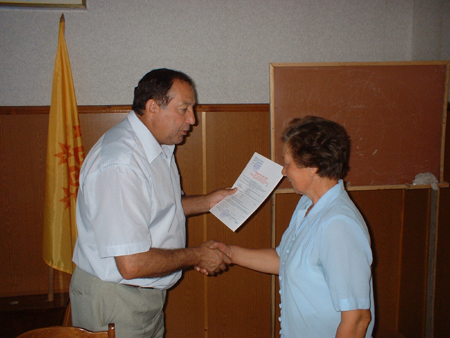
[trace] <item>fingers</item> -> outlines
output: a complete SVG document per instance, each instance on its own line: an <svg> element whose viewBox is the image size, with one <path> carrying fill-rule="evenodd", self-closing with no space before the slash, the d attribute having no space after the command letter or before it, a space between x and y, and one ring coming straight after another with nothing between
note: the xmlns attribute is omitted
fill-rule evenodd
<svg viewBox="0 0 450 338"><path fill-rule="evenodd" d="M207 241L201 244L200 247L205 247L209 248L214 245L215 241L214 240L210 240L208 241Z"/></svg>
<svg viewBox="0 0 450 338"><path fill-rule="evenodd" d="M210 208L211 208L223 199L228 196L234 194L237 190L237 188L226 188L224 189L220 189L213 192L208 195L209 197L209 202Z"/></svg>
<svg viewBox="0 0 450 338"><path fill-rule="evenodd" d="M227 269L227 266L232 263L232 259L223 252L218 248L214 248L215 245L219 245L221 247L229 247L222 243L213 241L211 240L200 245L201 255L201 259L198 265L193 268L197 271L206 275L215 275Z"/></svg>
<svg viewBox="0 0 450 338"><path fill-rule="evenodd" d="M226 196L234 194L238 189L236 188L226 188L221 190L221 194L225 195Z"/></svg>
<svg viewBox="0 0 450 338"><path fill-rule="evenodd" d="M213 252L217 255L218 259L213 262L212 267L208 267L206 268L202 271L203 273L205 269L208 273L208 275L214 275L218 274L227 269L227 265L231 264L231 259L225 255L220 251L214 248Z"/></svg>
<svg viewBox="0 0 450 338"><path fill-rule="evenodd" d="M203 269L198 266L194 267L196 271L197 271L207 276L209 275L208 271L205 269Z"/></svg>
<svg viewBox="0 0 450 338"><path fill-rule="evenodd" d="M219 250L226 255L225 259L224 259L228 265L232 263L232 259L231 254L232 251L230 246L226 244L221 242L213 241L213 242L210 246L211 249L217 249Z"/></svg>
<svg viewBox="0 0 450 338"><path fill-rule="evenodd" d="M223 260L226 265L228 265L232 264L232 260L228 255L224 254L224 258ZM226 266L225 267L226 269Z"/></svg>
<svg viewBox="0 0 450 338"><path fill-rule="evenodd" d="M227 265L225 264L220 264L212 273L206 269L202 268L198 266L194 267L194 269L198 272L202 273L206 275L211 275L219 273L227 269Z"/></svg>

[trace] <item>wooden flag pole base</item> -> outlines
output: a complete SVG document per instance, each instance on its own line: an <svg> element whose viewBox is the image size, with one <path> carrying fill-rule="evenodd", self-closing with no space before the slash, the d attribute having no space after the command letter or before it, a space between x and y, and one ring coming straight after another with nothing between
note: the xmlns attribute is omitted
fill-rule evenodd
<svg viewBox="0 0 450 338"><path fill-rule="evenodd" d="M49 301L53 301L54 299L54 270L53 268L49 266L48 269L48 296L47 300Z"/></svg>

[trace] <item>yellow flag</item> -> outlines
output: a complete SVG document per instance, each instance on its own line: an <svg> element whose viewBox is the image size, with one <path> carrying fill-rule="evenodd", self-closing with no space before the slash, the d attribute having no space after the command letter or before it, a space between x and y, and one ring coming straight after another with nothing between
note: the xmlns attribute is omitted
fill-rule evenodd
<svg viewBox="0 0 450 338"><path fill-rule="evenodd" d="M43 253L44 261L51 267L71 274L75 268L72 262L72 255L77 235L75 206L79 183L78 179L81 166L84 159L84 151L82 140L75 93L67 48L64 35L65 29L64 14L60 20L58 45L53 76L52 95L49 119L49 124L47 148L45 197L44 220Z"/></svg>

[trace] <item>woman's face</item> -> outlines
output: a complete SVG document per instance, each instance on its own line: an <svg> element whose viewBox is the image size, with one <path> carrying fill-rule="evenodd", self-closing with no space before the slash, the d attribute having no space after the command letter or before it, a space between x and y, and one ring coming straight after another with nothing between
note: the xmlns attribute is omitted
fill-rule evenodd
<svg viewBox="0 0 450 338"><path fill-rule="evenodd" d="M286 146L283 153L284 165L282 171L283 176L286 176L292 185L295 192L302 195L306 194L312 182L312 176L315 171L310 168L304 167L298 167L294 161L291 155L290 149Z"/></svg>

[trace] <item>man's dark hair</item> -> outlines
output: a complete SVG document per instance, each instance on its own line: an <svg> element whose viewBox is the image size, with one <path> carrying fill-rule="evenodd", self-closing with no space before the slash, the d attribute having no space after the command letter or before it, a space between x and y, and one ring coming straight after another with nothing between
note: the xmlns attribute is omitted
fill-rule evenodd
<svg viewBox="0 0 450 338"><path fill-rule="evenodd" d="M343 179L349 171L350 143L350 139L344 127L333 121L321 117L313 116L306 116L293 119L284 130L282 139L285 144L285 151L289 151L295 164L299 167L304 167L317 168L317 174L321 177L325 177L337 179Z"/></svg>
<svg viewBox="0 0 450 338"><path fill-rule="evenodd" d="M137 115L143 115L145 111L145 106L148 100L153 99L163 108L165 108L172 98L168 96L168 94L175 80L180 80L186 82L194 89L194 84L191 78L187 75L181 72L169 69L162 68L153 70L148 73L139 81L138 85L134 90L134 97L132 109Z"/></svg>

